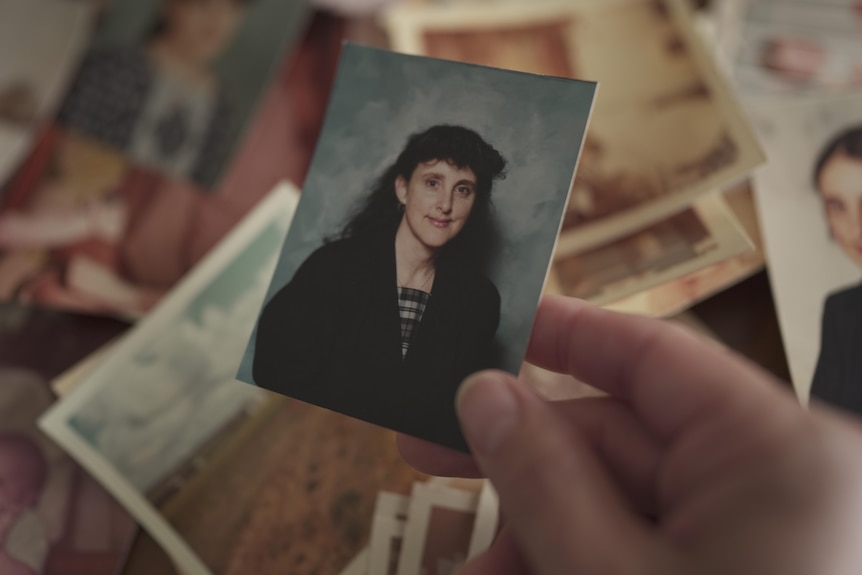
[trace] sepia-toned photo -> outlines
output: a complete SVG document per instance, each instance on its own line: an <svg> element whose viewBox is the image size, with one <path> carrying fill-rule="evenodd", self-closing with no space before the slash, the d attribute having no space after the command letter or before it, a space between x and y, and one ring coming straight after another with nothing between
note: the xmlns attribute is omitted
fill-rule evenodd
<svg viewBox="0 0 862 575"><path fill-rule="evenodd" d="M79 385L39 422L45 430L120 499L186 574L220 573L220 569L202 559L220 551L190 547L180 525L172 525L162 514L172 509L185 486L218 460L218 454L236 437L255 427L271 410L272 394L234 381L234 375L273 270L279 246L299 198L295 189L288 185L274 191L144 320L116 345L112 354L90 372Z"/></svg>
<svg viewBox="0 0 862 575"><path fill-rule="evenodd" d="M728 0L718 5L720 45L729 63L737 86L744 95L779 95L845 91L862 86L862 9L856 0L839 0L826 3L785 0L758 1L752 0Z"/></svg>
<svg viewBox="0 0 862 575"><path fill-rule="evenodd" d="M553 268L559 288L564 294L587 300L599 305L610 303L725 260L751 249L751 244L722 197L714 195L701 199L691 208L628 236L574 256L556 256Z"/></svg>
<svg viewBox="0 0 862 575"><path fill-rule="evenodd" d="M478 369L496 367L517 373L521 364L591 108L595 84L518 73L347 45L344 50L325 124L303 192L295 225L289 233L239 379L295 398L386 427L466 450L454 412L454 392L463 378Z"/></svg>
<svg viewBox="0 0 862 575"><path fill-rule="evenodd" d="M395 50L551 75L598 81L600 92L564 222L558 253L575 254L618 238L679 211L697 197L743 175L763 159L748 123L700 42L686 3L680 0L593 0L585 2L500 3L490 11L478 3L393 7L385 20Z"/></svg>
<svg viewBox="0 0 862 575"><path fill-rule="evenodd" d="M90 47L60 110L59 121L69 129L89 136L127 155L134 163L208 189L215 187L235 148L244 127L290 39L304 19L304 3L295 1L261 0L114 0L104 15Z"/></svg>
<svg viewBox="0 0 862 575"><path fill-rule="evenodd" d="M748 183L724 194L725 200L755 248L696 271L605 305L603 307L617 311L655 317L667 317L674 316L705 299L746 279L764 268L765 262L762 243L752 191Z"/></svg>
<svg viewBox="0 0 862 575"><path fill-rule="evenodd" d="M814 398L862 414L862 355L858 352L862 337L862 234L862 98L854 95L770 104L758 110L760 126L771 160L768 168L756 174L755 189L770 269L770 278L793 383L802 401Z"/></svg>
<svg viewBox="0 0 862 575"><path fill-rule="evenodd" d="M147 312L244 214L278 182L290 176L297 177L301 170L296 161L297 144L289 138L295 128L287 112L292 104L284 88L284 78L290 63L285 59L275 82L266 93L244 141L215 193L167 177L129 162L126 156L92 138L53 125L44 130L35 147L13 178L0 189L0 300L17 300L45 306L135 318Z"/></svg>

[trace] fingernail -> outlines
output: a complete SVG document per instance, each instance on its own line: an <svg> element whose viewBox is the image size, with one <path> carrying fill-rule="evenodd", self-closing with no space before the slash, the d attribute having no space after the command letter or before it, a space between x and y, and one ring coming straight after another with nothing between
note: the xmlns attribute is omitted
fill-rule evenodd
<svg viewBox="0 0 862 575"><path fill-rule="evenodd" d="M490 374L477 374L466 379L459 389L456 401L457 408L462 430L473 450L487 454L493 454L517 425L520 415L520 406L510 383L503 377Z"/></svg>

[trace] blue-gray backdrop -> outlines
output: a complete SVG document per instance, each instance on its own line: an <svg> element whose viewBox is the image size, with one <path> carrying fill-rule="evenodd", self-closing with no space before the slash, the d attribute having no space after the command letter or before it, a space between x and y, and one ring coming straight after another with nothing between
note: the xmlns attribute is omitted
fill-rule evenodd
<svg viewBox="0 0 862 575"><path fill-rule="evenodd" d="M266 300L289 281L304 259L342 226L359 199L367 194L374 179L394 162L410 134L441 123L462 125L477 131L508 160L506 179L496 183L491 197L503 240L489 276L501 294L501 322L497 336L502 353L501 368L517 374L524 354L588 120L596 87L593 83L534 75L405 55L347 44L344 48L327 115L293 224L289 231ZM254 350L253 338L237 377L252 383L250 364Z"/></svg>

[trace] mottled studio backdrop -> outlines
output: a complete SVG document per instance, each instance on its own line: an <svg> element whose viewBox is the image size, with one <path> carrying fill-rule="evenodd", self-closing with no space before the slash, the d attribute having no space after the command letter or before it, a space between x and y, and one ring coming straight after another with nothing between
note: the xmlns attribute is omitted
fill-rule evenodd
<svg viewBox="0 0 862 575"><path fill-rule="evenodd" d="M329 236L340 230L359 199L367 195L374 180L396 159L409 135L437 124L458 124L475 130L508 159L507 178L496 183L491 197L501 234L500 251L489 274L501 295L501 323L496 337L503 353L502 368L517 374L523 357L588 118L595 84L551 78L396 54L369 48L345 45L326 120L296 214L267 295L267 300L290 280L301 263ZM252 340L238 376L251 382Z"/></svg>

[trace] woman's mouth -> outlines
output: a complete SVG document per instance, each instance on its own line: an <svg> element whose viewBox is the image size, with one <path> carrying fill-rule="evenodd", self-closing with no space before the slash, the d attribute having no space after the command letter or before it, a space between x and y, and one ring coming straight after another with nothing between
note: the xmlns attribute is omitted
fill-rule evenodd
<svg viewBox="0 0 862 575"><path fill-rule="evenodd" d="M449 219L440 219L429 217L428 218L432 225L438 228L445 228L450 224L451 220Z"/></svg>

